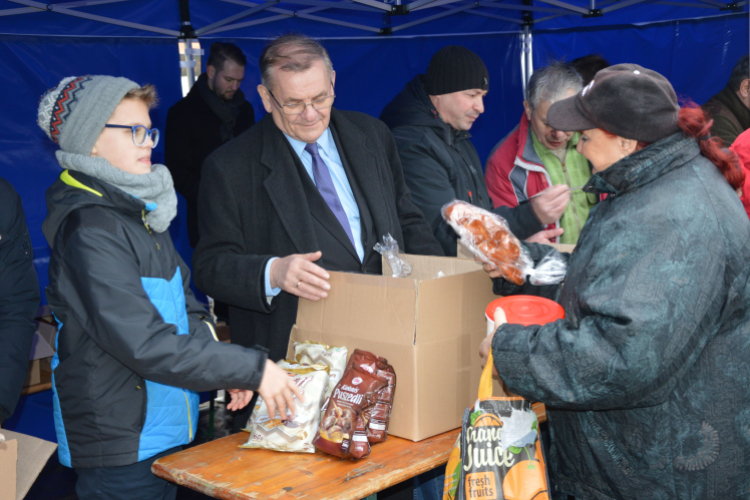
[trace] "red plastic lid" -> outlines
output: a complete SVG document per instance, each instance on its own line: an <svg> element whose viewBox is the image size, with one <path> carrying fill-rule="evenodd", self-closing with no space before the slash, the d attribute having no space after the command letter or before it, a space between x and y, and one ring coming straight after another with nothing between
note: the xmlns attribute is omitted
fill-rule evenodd
<svg viewBox="0 0 750 500"><path fill-rule="evenodd" d="M491 302L486 309L486 316L491 319L494 318L494 312L497 307L501 307L505 311L508 324L518 324L526 326L533 325L541 325L565 318L564 309L557 303L551 300L536 296L516 295L512 296L499 298Z"/></svg>

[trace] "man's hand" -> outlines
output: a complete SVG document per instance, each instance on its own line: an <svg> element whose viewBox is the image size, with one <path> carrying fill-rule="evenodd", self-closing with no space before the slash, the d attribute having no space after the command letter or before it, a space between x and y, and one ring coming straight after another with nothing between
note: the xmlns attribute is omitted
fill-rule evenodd
<svg viewBox="0 0 750 500"><path fill-rule="evenodd" d="M548 187L533 197L530 202L534 213L541 223L545 225L558 221L567 206L570 199L570 192L567 185L562 184Z"/></svg>
<svg viewBox="0 0 750 500"><path fill-rule="evenodd" d="M564 231L563 228L553 228L555 229L544 230L536 233L524 241L531 243L536 243L547 244L554 243L554 239L559 236L563 234Z"/></svg>
<svg viewBox="0 0 750 500"><path fill-rule="evenodd" d="M293 415L295 413L294 395L301 401L304 402L303 391L286 372L270 360L266 360L266 365L258 392L265 402L268 408L269 414L269 418L274 419L278 407L279 419L287 419L287 406Z"/></svg>
<svg viewBox="0 0 750 500"><path fill-rule="evenodd" d="M231 400L229 404L227 404L227 409L233 411L241 410L243 408L248 404L254 395L253 391L248 390L236 389L229 389L226 391L230 394Z"/></svg>
<svg viewBox="0 0 750 500"><path fill-rule="evenodd" d="M481 365L484 370L484 368L492 348L492 342L497 329L502 324L508 323L503 308L498 307L495 311L494 316L494 331L484 339L480 345L479 353L481 358ZM493 366L493 375L498 376L499 375L495 366Z"/></svg>
<svg viewBox="0 0 750 500"><path fill-rule="evenodd" d="M321 258L323 254L319 251L314 253L302 254L294 254L274 260L271 264L270 275L270 281L273 288L280 288L289 293L312 301L316 301L327 296L330 285L327 281L330 276L324 269L313 263Z"/></svg>

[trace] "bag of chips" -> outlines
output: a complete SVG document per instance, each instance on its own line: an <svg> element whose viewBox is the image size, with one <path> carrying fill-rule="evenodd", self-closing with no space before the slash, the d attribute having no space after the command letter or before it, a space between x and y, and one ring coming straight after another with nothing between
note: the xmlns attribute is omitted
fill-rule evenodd
<svg viewBox="0 0 750 500"><path fill-rule="evenodd" d="M296 361L301 364L324 364L329 366L329 380L325 396L325 400L329 397L342 376L347 364L348 351L346 347L329 346L321 343L307 341L305 342L294 342L294 349Z"/></svg>
<svg viewBox="0 0 750 500"><path fill-rule="evenodd" d="M329 377L329 367L323 364L303 365L283 360L276 363L289 374L303 391L305 402L303 403L295 397L296 416L293 416L288 408L286 418L281 418L276 410L276 419L271 419L267 405L263 399L259 397L244 431L251 432L248 441L240 447L247 448L262 448L287 452L301 452L314 453L315 449L312 443L319 425L321 412Z"/></svg>
<svg viewBox="0 0 750 500"><path fill-rule="evenodd" d="M529 401L519 397L492 397L492 355L490 355L480 381L479 397L472 409L465 411L460 439L451 454L446 468L443 500L490 500L519 499L549 500L549 484L538 431L537 417Z"/></svg>
<svg viewBox="0 0 750 500"><path fill-rule="evenodd" d="M390 377L385 360L371 353L357 349L353 352L342 378L336 386L328 402L314 442L315 447L329 454L343 458L359 459L371 453L367 433L368 422L366 409L373 407L378 403L379 398L384 400L390 397L389 393L378 394L388 388L391 378L395 387L395 376Z"/></svg>

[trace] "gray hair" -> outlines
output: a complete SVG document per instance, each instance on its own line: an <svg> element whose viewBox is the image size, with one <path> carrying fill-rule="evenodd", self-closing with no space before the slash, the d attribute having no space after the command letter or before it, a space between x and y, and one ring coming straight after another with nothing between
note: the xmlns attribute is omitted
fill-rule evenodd
<svg viewBox="0 0 750 500"><path fill-rule="evenodd" d="M534 72L529 82L527 89L527 100L532 109L536 109L542 100L548 100L553 103L563 98L564 94L570 89L577 93L582 87L582 77L573 67L566 63L560 62L554 62L546 66L539 69Z"/></svg>
<svg viewBox="0 0 750 500"><path fill-rule="evenodd" d="M281 36L271 41L263 50L260 57L259 66L261 74L261 82L267 88L271 89L272 81L272 69L276 68L283 71L289 71L297 73L308 70L316 60L323 60L330 80L333 80L333 66L326 49L319 43L311 38L301 34L290 33Z"/></svg>

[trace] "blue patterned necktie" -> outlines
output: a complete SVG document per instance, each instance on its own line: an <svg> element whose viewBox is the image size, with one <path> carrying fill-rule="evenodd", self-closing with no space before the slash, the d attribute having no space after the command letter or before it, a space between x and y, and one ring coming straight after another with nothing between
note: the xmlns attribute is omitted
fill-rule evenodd
<svg viewBox="0 0 750 500"><path fill-rule="evenodd" d="M356 248L351 228L347 217L333 183L331 175L327 166L319 154L317 143L306 144L305 149L312 157L312 166L314 181L321 195L339 222L349 238L353 246Z"/></svg>

